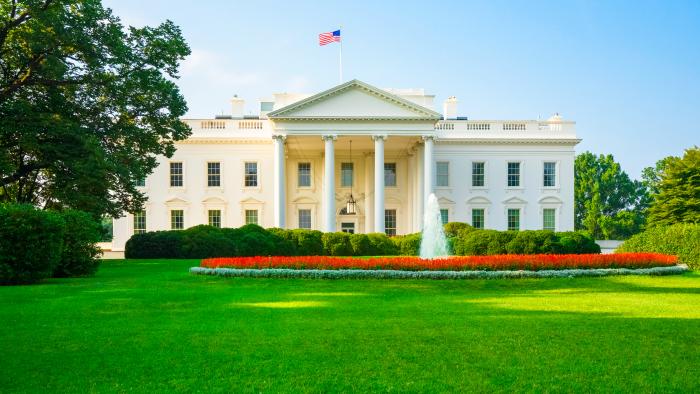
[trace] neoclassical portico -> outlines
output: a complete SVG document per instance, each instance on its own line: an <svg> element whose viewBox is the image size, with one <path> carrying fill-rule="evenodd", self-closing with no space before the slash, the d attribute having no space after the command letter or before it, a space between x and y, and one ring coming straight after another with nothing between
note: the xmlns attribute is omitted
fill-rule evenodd
<svg viewBox="0 0 700 394"><path fill-rule="evenodd" d="M385 232L386 189L391 187L394 194L392 198L412 210L403 213L421 217L424 201L431 192L433 183L433 143L435 136L435 125L440 117L438 113L359 81L353 80L267 114L274 125L275 195L274 202L275 224L281 227L286 223L287 201L285 192L290 187L285 182L285 143L296 140L296 145L304 147L307 153L314 143L308 138L314 136L323 142L322 231L336 231L339 212L337 208L338 192L336 185L336 145L341 141L352 140L360 146L367 146L363 153L374 158L372 171L366 171L373 179L373 187L356 188L362 190L364 210L360 213L366 221L365 232ZM398 185L386 186L385 181L386 145L391 147L392 156L405 155L407 164L409 160L416 161L418 152L422 152L422 168L414 163L405 165L410 184L400 196L393 189ZM371 139L371 145L361 145ZM416 229L416 221L410 226ZM370 225L369 216L373 218ZM417 179L423 180L416 184Z"/></svg>

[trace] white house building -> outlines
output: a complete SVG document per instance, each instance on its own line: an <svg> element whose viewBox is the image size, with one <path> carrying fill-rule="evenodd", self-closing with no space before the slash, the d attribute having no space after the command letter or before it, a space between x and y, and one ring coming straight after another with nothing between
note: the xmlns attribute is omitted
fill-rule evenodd
<svg viewBox="0 0 700 394"><path fill-rule="evenodd" d="M228 227L256 223L264 227L305 228L325 231L382 232L393 235L420 231L424 204L428 195L434 192L439 199L443 221L466 222L481 228L574 230L574 147L580 141L575 134L575 124L556 115L546 120L471 120L457 116L457 100L453 97L445 101L442 115L432 109L434 97L419 89L379 89L355 79L314 95L276 94L268 100L261 100L259 116L244 116L244 100L233 98L231 115L209 119L184 119L192 127L192 136L176 143L177 151L171 158L161 157L159 167L139 186L148 197L144 211L114 220L113 251L124 250L125 243L134 233L171 229L181 229L201 224Z"/></svg>

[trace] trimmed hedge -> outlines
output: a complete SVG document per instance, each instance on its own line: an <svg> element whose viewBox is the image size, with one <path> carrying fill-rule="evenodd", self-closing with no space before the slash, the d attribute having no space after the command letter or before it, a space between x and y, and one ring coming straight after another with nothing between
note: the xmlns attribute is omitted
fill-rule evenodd
<svg viewBox="0 0 700 394"><path fill-rule="evenodd" d="M53 277L66 277L89 276L94 275L98 268L100 263L101 249L95 244L101 240L102 230L101 223L94 220L88 213L75 210L68 210L60 213L65 223L65 232L63 240L63 252L59 261L53 273Z"/></svg>
<svg viewBox="0 0 700 394"><path fill-rule="evenodd" d="M351 234L339 232L331 233L323 233L319 231L298 229L288 230L277 228L265 229L259 226L250 224L237 228L217 228L205 225L192 227L185 230L159 231L133 235L126 243L125 258L197 258L247 256L310 256L315 255L354 256L397 255L398 249L385 234Z"/></svg>
<svg viewBox="0 0 700 394"><path fill-rule="evenodd" d="M37 210L31 205L6 204L0 206L0 284L22 284L33 283L45 278L50 277L60 260L63 249L63 239L66 227L65 222L60 215L54 212Z"/></svg>
<svg viewBox="0 0 700 394"><path fill-rule="evenodd" d="M61 277L93 275L98 268L100 251L96 244L100 237L100 225L87 213L71 210L60 212L39 210L30 205L16 204L0 204L0 284L24 284L33 283L50 276Z"/></svg>
<svg viewBox="0 0 700 394"><path fill-rule="evenodd" d="M183 230L162 231L133 235L126 244L125 258L197 258L251 256L377 256L400 255L415 256L419 254L421 234L417 233L389 238L384 233L352 234L339 232L323 233L319 231L298 229L290 230L277 228L265 229L256 225L248 225L238 228L218 228L202 225ZM467 224L454 222L445 225L452 254L459 255L535 254L569 254L600 253L600 249L591 237L579 232L517 231L477 230Z"/></svg>
<svg viewBox="0 0 700 394"><path fill-rule="evenodd" d="M616 253L631 252L653 252L676 255L681 263L687 264L690 269L696 270L700 270L700 224L674 224L676 225L648 227L644 232L634 235L623 243L616 251Z"/></svg>

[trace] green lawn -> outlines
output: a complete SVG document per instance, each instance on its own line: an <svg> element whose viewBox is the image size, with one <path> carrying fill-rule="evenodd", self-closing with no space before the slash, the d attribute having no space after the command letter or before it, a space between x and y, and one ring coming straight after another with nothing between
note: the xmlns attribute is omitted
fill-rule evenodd
<svg viewBox="0 0 700 394"><path fill-rule="evenodd" d="M700 273L663 277L623 277L520 280L413 281L391 280L302 280L223 278L189 275L187 270L195 261L134 260L105 262L95 278L54 280L31 286L0 287L0 392L182 392L205 391L234 392L361 391L569 391L644 392L657 391L700 392Z"/></svg>

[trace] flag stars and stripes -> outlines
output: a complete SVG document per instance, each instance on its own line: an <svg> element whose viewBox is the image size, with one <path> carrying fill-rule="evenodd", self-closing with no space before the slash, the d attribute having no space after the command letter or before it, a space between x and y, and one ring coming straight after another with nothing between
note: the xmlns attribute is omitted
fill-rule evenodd
<svg viewBox="0 0 700 394"><path fill-rule="evenodd" d="M335 30L337 31L328 32L319 34L319 45L321 46L326 45L333 42L340 42L341 40L341 35L340 30Z"/></svg>

